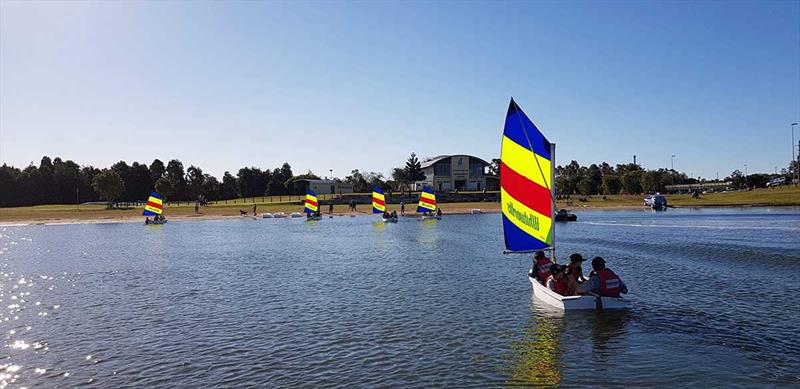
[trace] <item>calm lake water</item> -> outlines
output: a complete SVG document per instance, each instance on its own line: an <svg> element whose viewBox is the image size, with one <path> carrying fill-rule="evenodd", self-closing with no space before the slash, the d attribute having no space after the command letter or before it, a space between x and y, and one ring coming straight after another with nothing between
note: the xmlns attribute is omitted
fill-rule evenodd
<svg viewBox="0 0 800 389"><path fill-rule="evenodd" d="M800 384L800 209L739 209L671 210L658 213L643 211L578 211L579 223L558 224L558 251L562 259L571 252L603 257L628 285L636 307L628 313L588 312L553 313L534 300L526 273L530 263L526 256L503 256L500 215L450 216L441 221L403 220L387 226L368 217L325 219L317 223L300 220L241 220L174 222L159 227L128 224L0 227L0 328L4 346L0 352L0 387L288 387L489 387L536 384L574 386L790 386Z"/></svg>

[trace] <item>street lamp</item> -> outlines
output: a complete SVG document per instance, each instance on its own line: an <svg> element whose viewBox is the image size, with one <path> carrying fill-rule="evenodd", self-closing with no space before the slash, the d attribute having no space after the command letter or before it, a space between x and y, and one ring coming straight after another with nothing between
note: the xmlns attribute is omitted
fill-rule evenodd
<svg viewBox="0 0 800 389"><path fill-rule="evenodd" d="M329 168L330 176L330 180L333 180L333 175L332 171L334 170L330 169Z"/></svg>
<svg viewBox="0 0 800 389"><path fill-rule="evenodd" d="M675 171L674 170L674 160L675 156L673 153L671 156L671 170Z"/></svg>
<svg viewBox="0 0 800 389"><path fill-rule="evenodd" d="M792 174L792 181L794 181L797 170L798 170L796 166L797 162L797 158L795 152L795 147L798 147L795 145L794 134L794 127L798 125L798 123L791 123L792 141L792 162L790 166L793 169Z"/></svg>
<svg viewBox="0 0 800 389"><path fill-rule="evenodd" d="M747 165L745 162L744 166L745 170L744 177L745 187L747 187L747 174L748 176L747 169Z"/></svg>

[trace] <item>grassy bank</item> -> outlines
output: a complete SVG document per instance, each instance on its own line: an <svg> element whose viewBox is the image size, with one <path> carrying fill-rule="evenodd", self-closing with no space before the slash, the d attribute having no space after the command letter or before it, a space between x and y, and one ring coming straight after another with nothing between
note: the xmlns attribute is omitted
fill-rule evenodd
<svg viewBox="0 0 800 389"><path fill-rule="evenodd" d="M0 223L47 223L133 221L142 221L142 208L119 208L109 209L101 205L44 205L26 207L0 208ZM698 199L694 199L689 195L667 195L670 206L679 207L750 206L800 206L800 187L784 187L773 189L760 189L751 191L707 194ZM166 209L166 216L171 219L183 219L239 217L239 209L252 213L253 201L237 201L219 202L209 207L201 207L199 212L195 213L193 204L170 205ZM558 201L558 208L578 209L583 208L621 208L626 207L637 208L642 206L643 196L608 196L604 201L601 195L587 198L585 202L574 199L572 205L568 205L563 201ZM446 203L439 204L445 213L466 213L475 208L480 209L484 212L499 212L500 203L480 202ZM273 200L256 198L256 203L259 213L292 212L301 212L303 207L294 202L263 202ZM370 205L359 205L356 214L369 214L371 210ZM347 207L343 205L336 205L333 213L345 215ZM408 204L406 209L413 214L416 204ZM399 206L391 203L387 209L399 211ZM323 205L322 210L327 214L328 207Z"/></svg>

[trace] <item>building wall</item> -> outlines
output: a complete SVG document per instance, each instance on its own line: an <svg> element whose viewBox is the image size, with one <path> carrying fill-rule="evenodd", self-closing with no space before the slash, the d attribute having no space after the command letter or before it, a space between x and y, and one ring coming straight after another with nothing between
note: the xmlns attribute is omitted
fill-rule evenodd
<svg viewBox="0 0 800 389"><path fill-rule="evenodd" d="M466 155L454 155L449 158L436 164L449 164L450 170L450 175L436 175L435 165L424 169L423 171L426 176L426 180L415 184L414 190L421 190L424 185L430 186L437 191L451 191L456 189L470 191L482 190L486 188L486 181L483 169L484 163L476 159L472 159ZM479 174L470 174L470 162L474 163L479 163L481 166Z"/></svg>

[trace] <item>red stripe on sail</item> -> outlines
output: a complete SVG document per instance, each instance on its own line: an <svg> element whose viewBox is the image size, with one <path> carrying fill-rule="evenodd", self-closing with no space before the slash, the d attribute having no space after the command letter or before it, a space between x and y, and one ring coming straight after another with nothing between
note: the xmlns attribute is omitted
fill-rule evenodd
<svg viewBox="0 0 800 389"><path fill-rule="evenodd" d="M529 208L547 217L552 218L552 209L551 194L548 189L532 181L516 172L501 161L500 168L501 187L512 197Z"/></svg>
<svg viewBox="0 0 800 389"><path fill-rule="evenodd" d="M434 200L423 197L420 197L419 201L425 203L433 205L436 205L436 201Z"/></svg>
<svg viewBox="0 0 800 389"><path fill-rule="evenodd" d="M163 205L161 204L159 204L149 201L145 204L148 206L150 206L159 209L163 209Z"/></svg>
<svg viewBox="0 0 800 389"><path fill-rule="evenodd" d="M318 204L317 202L310 200L307 199L306 202L306 204L313 205L313 206L317 206Z"/></svg>
<svg viewBox="0 0 800 389"><path fill-rule="evenodd" d="M373 202L382 206L385 206L385 204L384 200L381 200L377 198L373 198Z"/></svg>

